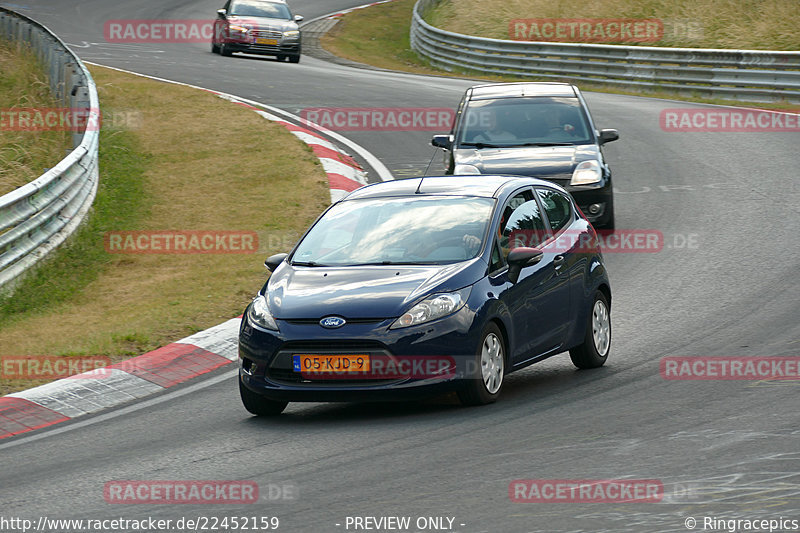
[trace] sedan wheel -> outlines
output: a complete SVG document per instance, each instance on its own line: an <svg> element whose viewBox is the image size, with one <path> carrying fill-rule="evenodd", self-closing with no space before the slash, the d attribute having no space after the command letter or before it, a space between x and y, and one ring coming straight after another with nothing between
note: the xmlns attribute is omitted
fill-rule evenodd
<svg viewBox="0 0 800 533"><path fill-rule="evenodd" d="M611 323L609 307L606 297L602 292L597 291L591 308L591 314L588 321L584 339L582 344L570 350L570 355L574 365L580 369L597 368L604 364L610 351L611 337Z"/></svg>
<svg viewBox="0 0 800 533"><path fill-rule="evenodd" d="M503 336L498 327L492 323L484 330L476 359L479 376L468 376L467 384L457 393L463 405L481 405L494 402L499 396L503 383L505 372L505 356Z"/></svg>

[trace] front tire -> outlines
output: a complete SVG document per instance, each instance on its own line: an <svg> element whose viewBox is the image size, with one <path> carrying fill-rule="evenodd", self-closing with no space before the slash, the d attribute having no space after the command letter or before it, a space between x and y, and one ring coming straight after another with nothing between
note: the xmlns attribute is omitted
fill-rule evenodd
<svg viewBox="0 0 800 533"><path fill-rule="evenodd" d="M252 414L259 416L275 416L280 414L287 406L289 402L283 402L270 400L252 391L245 386L239 378L239 389L242 402L246 410Z"/></svg>
<svg viewBox="0 0 800 533"><path fill-rule="evenodd" d="M577 368L582 369L598 368L606 362L610 350L611 338L611 328L610 307L606 297L599 289L595 294L591 308L583 343L570 350L570 356L573 363Z"/></svg>
<svg viewBox="0 0 800 533"><path fill-rule="evenodd" d="M218 54L220 53L220 49L219 45L218 45L212 41L211 46L211 52L214 54Z"/></svg>
<svg viewBox="0 0 800 533"><path fill-rule="evenodd" d="M300 62L300 55L290 55L289 54L288 59L290 63L294 63L296 64Z"/></svg>
<svg viewBox="0 0 800 533"><path fill-rule="evenodd" d="M481 336L481 341L476 355L476 359L479 375L473 379L468 373L466 385L457 392L462 405L468 406L485 405L496 401L501 392L505 373L505 347L503 335L496 324L491 323L484 330Z"/></svg>
<svg viewBox="0 0 800 533"><path fill-rule="evenodd" d="M232 56L232 52L229 46L228 47L225 43L221 43L219 47L219 53L223 56L227 57L231 57Z"/></svg>

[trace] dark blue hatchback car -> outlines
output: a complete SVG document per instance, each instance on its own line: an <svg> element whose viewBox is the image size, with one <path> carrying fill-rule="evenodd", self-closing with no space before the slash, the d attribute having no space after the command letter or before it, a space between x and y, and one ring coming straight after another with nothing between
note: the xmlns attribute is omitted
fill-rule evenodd
<svg viewBox="0 0 800 533"><path fill-rule="evenodd" d="M563 187L533 178L482 175L414 178L376 184L357 189L324 212L289 254L279 254L266 260L272 276L244 313L239 336L241 398L247 410L256 415L278 415L290 401L347 401L399 399L454 390L466 406L495 402L501 391L505 374L567 350L578 368L600 367L607 359L611 342L610 285L594 229Z"/></svg>

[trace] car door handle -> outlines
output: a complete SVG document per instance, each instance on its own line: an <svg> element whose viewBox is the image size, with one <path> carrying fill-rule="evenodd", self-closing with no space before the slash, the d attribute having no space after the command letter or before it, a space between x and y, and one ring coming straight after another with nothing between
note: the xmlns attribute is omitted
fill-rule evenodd
<svg viewBox="0 0 800 533"><path fill-rule="evenodd" d="M554 257L553 262L554 267L557 269L561 268L564 264L565 260L565 258L563 255L559 255Z"/></svg>

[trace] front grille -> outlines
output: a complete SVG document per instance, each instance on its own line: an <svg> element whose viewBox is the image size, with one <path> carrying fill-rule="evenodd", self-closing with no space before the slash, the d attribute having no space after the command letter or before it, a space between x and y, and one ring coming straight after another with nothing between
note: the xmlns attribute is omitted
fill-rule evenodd
<svg viewBox="0 0 800 533"><path fill-rule="evenodd" d="M317 340L291 341L287 342L281 347L280 352L303 353L317 352L326 353L369 352L373 351L380 352L386 351L386 346L377 341L351 340L327 339L325 340Z"/></svg>
<svg viewBox="0 0 800 533"><path fill-rule="evenodd" d="M386 319L378 318L356 318L358 319L350 318L345 318L347 324L375 324L381 322ZM292 324L299 325L318 325L322 319L322 317L318 318L306 319L285 319L285 322Z"/></svg>
<svg viewBox="0 0 800 533"><path fill-rule="evenodd" d="M322 341L315 340L309 341L289 341L284 344L273 359L266 371L267 377L279 381L294 384L321 385L328 385L333 386L351 384L373 385L377 383L384 383L399 380L395 378L358 380L360 379L310 379L293 370L293 354L362 354L387 356L391 354L382 343L375 341L330 339Z"/></svg>
<svg viewBox="0 0 800 533"><path fill-rule="evenodd" d="M273 30L251 30L250 33L253 37L258 38L263 38L282 39L282 32Z"/></svg>

